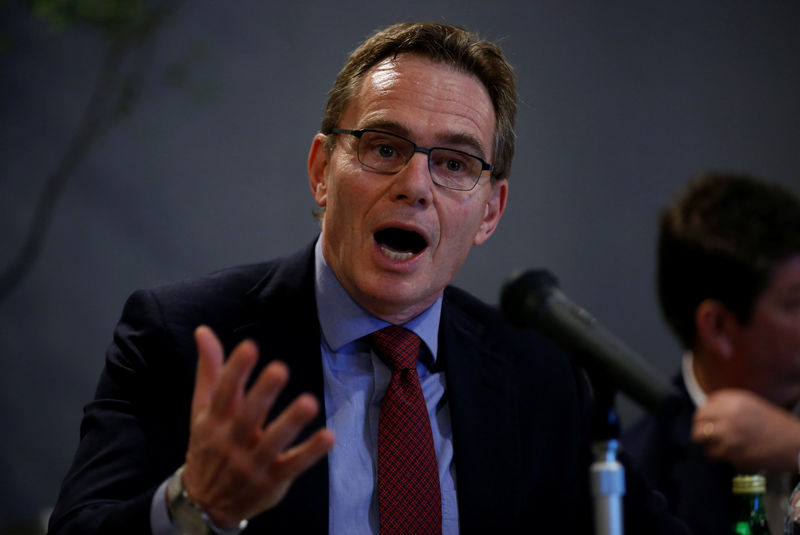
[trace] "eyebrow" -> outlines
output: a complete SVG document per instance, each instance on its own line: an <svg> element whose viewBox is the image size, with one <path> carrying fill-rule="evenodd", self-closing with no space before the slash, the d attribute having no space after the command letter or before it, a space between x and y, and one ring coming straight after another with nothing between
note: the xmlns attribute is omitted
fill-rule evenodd
<svg viewBox="0 0 800 535"><path fill-rule="evenodd" d="M434 146L444 148L466 147L470 149L466 151L485 159L486 152L481 142L475 137L469 134L457 132L450 132L443 135L441 143ZM384 130L411 139L412 137L410 131L403 125L394 121L381 119L363 124L360 128ZM448 145L456 145L453 147Z"/></svg>

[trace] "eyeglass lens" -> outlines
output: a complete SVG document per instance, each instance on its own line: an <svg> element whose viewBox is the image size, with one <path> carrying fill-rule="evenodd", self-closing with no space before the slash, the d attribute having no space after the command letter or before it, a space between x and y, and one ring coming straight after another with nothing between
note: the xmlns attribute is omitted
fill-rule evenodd
<svg viewBox="0 0 800 535"><path fill-rule="evenodd" d="M415 145L406 139L388 133L365 131L360 138L358 146L358 154L359 160L363 165L379 171L390 173L399 172L411 158L415 151ZM428 152L429 171L434 182L444 187L467 190L472 189L477 182L482 172L482 162L475 157L463 152L452 149L436 148L429 151L422 149L416 149L420 152Z"/></svg>

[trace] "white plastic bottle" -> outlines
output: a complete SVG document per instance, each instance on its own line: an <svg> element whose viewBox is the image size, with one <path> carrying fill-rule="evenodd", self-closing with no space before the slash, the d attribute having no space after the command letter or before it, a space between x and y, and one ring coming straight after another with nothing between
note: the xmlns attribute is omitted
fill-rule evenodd
<svg viewBox="0 0 800 535"><path fill-rule="evenodd" d="M798 482L793 491L789 500L784 525L784 535L800 535L800 482ZM800 453L798 456L798 466L800 469Z"/></svg>

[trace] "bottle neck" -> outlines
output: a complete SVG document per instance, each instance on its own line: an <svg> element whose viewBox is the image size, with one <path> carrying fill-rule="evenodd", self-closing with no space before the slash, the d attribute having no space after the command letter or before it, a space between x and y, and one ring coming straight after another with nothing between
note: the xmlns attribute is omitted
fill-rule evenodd
<svg viewBox="0 0 800 535"><path fill-rule="evenodd" d="M736 494L735 496L740 508L745 508L751 511L764 511L764 495L761 493L749 493L747 494Z"/></svg>
<svg viewBox="0 0 800 535"><path fill-rule="evenodd" d="M743 493L741 494L734 494L734 498L737 503L735 521L733 529L733 535L769 535L769 531L763 501L763 493Z"/></svg>

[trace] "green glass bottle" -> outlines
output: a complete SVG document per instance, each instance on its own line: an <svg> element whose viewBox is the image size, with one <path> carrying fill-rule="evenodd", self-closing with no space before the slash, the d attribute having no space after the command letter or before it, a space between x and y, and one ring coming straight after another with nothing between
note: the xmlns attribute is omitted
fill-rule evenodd
<svg viewBox="0 0 800 535"><path fill-rule="evenodd" d="M765 512L763 500L766 487L765 478L760 475L739 475L733 478L732 490L735 503L733 533L735 535L770 535Z"/></svg>

